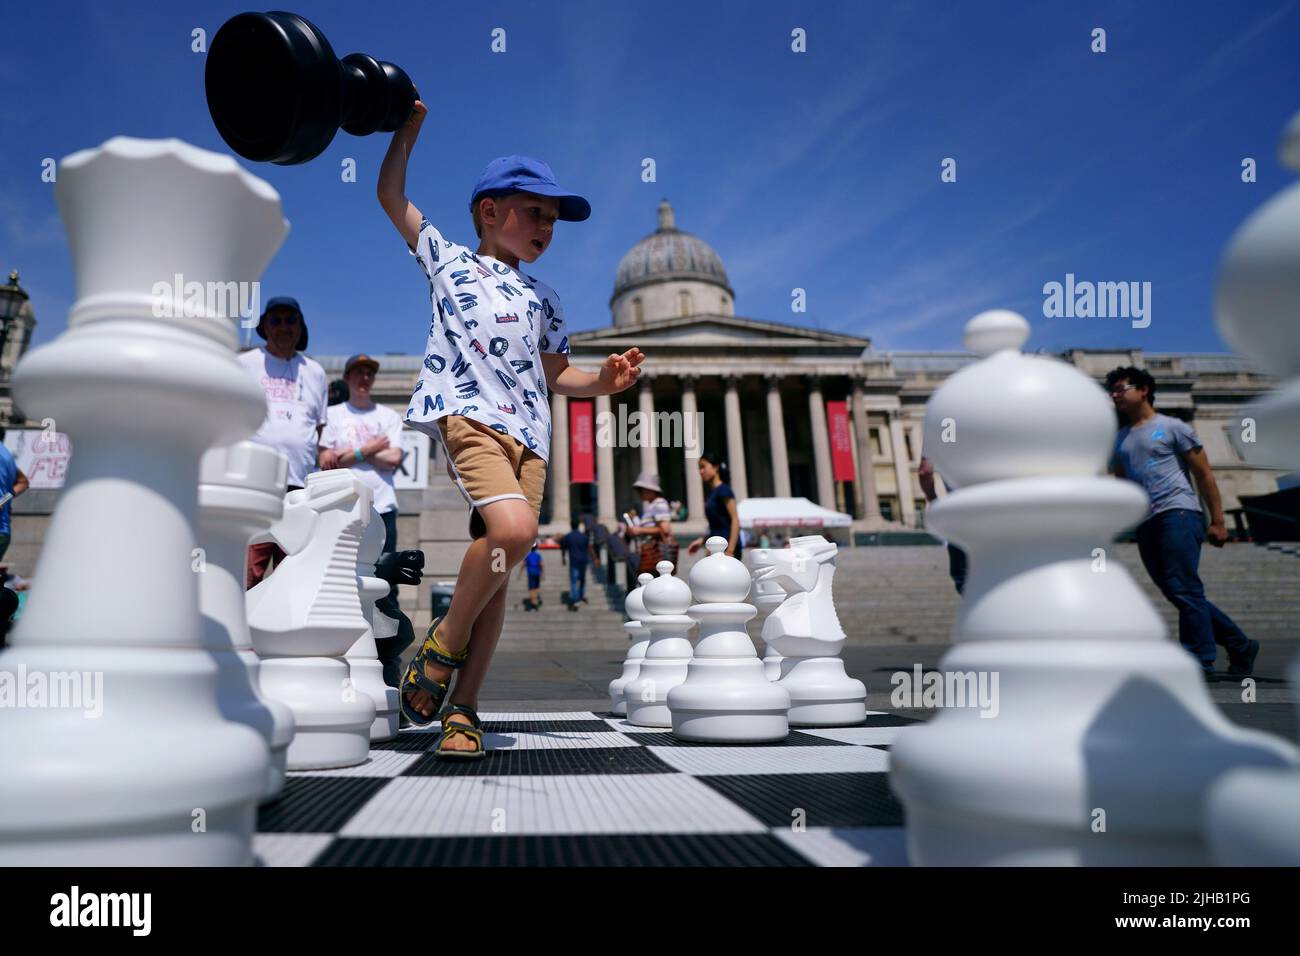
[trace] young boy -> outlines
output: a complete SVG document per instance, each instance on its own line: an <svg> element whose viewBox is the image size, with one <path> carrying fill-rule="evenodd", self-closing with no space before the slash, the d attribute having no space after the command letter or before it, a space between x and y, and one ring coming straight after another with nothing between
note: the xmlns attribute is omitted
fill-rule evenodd
<svg viewBox="0 0 1300 956"><path fill-rule="evenodd" d="M475 253L446 239L404 195L407 162L428 109L418 100L408 121L395 132L379 173L378 198L429 280L433 314L423 370L414 390L405 423L437 437L447 453L448 470L471 506L470 544L461 565L451 605L443 618L434 620L401 685L401 710L418 727L434 723L447 696L437 754L462 758L483 756L481 724L474 708L503 625L508 574L528 552L536 536L551 434L549 389L566 396L585 397L621 392L636 382L645 353L636 348L607 357L598 374L582 371L568 364L568 338L558 297L551 287L520 270L521 263L533 263L550 245L556 220L583 221L591 214L588 201L560 188L547 164L527 157L507 156L488 164L471 194L470 206L480 243ZM447 694L453 670L460 670L454 692Z"/></svg>

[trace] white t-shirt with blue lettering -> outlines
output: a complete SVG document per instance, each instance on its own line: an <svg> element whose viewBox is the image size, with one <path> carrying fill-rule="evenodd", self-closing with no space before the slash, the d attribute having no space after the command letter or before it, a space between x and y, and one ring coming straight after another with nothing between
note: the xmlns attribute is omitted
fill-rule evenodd
<svg viewBox="0 0 1300 956"><path fill-rule="evenodd" d="M512 437L544 459L549 457L551 422L548 394L540 352L567 353L570 347L563 313L555 289L503 262L448 240L428 221L422 221L416 247L411 251L429 280L433 314L425 351L424 367L415 386L404 422L440 438L435 422L446 415L464 415Z"/></svg>

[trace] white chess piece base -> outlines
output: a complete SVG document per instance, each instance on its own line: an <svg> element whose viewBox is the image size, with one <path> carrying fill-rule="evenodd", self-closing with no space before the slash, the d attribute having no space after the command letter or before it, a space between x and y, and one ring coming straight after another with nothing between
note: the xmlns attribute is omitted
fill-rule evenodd
<svg viewBox="0 0 1300 956"><path fill-rule="evenodd" d="M774 684L789 693L790 703L788 719L790 727L840 727L861 724L866 720L865 686L862 682L848 676L841 657L810 657L806 658L783 658L781 662L781 677Z"/></svg>
<svg viewBox="0 0 1300 956"><path fill-rule="evenodd" d="M399 729L399 697L397 689L388 686L383 679L383 665L375 658L354 658L349 655L348 664L353 685L372 700L375 706L376 714L370 730L370 740L374 742L391 740L397 736ZM368 639L372 649L374 644L373 638ZM364 636L360 641L365 641L368 637Z"/></svg>
<svg viewBox="0 0 1300 956"><path fill-rule="evenodd" d="M351 685L348 662L335 658L263 658L261 669L262 690L287 705L294 714L296 733L287 753L288 770L301 770L351 766L364 762L368 756L371 729L377 712L370 696Z"/></svg>
<svg viewBox="0 0 1300 956"><path fill-rule="evenodd" d="M261 691L261 660L253 648L240 648L235 654L248 677L248 681L257 694L257 702L272 714L272 725L269 729L268 743L270 750L270 774L266 784L266 800L274 800L285 785L285 772L289 767L289 746L294 738L294 715L291 710L272 697L265 697Z"/></svg>
<svg viewBox="0 0 1300 956"><path fill-rule="evenodd" d="M782 740L788 736L789 726L786 715L790 699L784 690L766 679L760 662L756 659L732 663L691 661L687 681L671 690L669 704L673 735L682 739L699 742L760 742Z"/></svg>
<svg viewBox="0 0 1300 956"><path fill-rule="evenodd" d="M1285 769L1267 769L1245 768L1227 772L1212 786L1207 802L1206 827L1215 863L1224 866L1300 866L1300 765ZM1300 685L1300 657L1290 666L1289 677L1293 687Z"/></svg>
<svg viewBox="0 0 1300 956"><path fill-rule="evenodd" d="M765 678L770 681L776 681L781 678L782 662L786 659L774 650L768 647L762 662L764 671Z"/></svg>
<svg viewBox="0 0 1300 956"><path fill-rule="evenodd" d="M609 689L612 713L618 716L627 716L626 687L640 676L640 672L650 640L648 634L637 639L629 648L620 677L610 682Z"/></svg>
<svg viewBox="0 0 1300 956"><path fill-rule="evenodd" d="M1245 764L1276 765L1287 762L1289 745L1277 738L1231 725L1209 700L1195 660L1168 641L1052 640L971 641L954 647L939 664L943 672L986 672L1000 675L997 709L987 720L978 707L946 707L926 725L910 729L894 747L890 784L907 806L909 856L914 865L1082 865L1097 866L1208 865L1201 818L1206 787L1225 769Z"/></svg>
<svg viewBox="0 0 1300 956"><path fill-rule="evenodd" d="M671 713L668 706L668 693L684 681L688 674L690 643L681 637L681 642L686 645L686 653L684 657L667 659L646 659L642 664L637 678L626 686L625 693L627 720L637 726L670 728L673 724Z"/></svg>
<svg viewBox="0 0 1300 956"><path fill-rule="evenodd" d="M1215 863L1225 866L1300 867L1300 770L1240 769L1227 774L1213 786L1208 801L1209 837Z"/></svg>
<svg viewBox="0 0 1300 956"><path fill-rule="evenodd" d="M743 624L757 612L753 606L736 602L715 602L693 605L687 614L698 622L700 635L684 682L670 690L667 696L674 737L700 742L764 742L784 739L788 734L787 712L791 702L785 689L767 680ZM743 582L748 578L742 564L732 560ZM707 572L692 572L692 580L698 585ZM712 556L705 561L726 561Z"/></svg>
<svg viewBox="0 0 1300 956"><path fill-rule="evenodd" d="M0 823L0 866L95 866L156 865L251 866L256 799L267 783L266 740L251 727L225 719L216 706L217 665L208 651L121 647L103 648L34 644L13 646L4 653L4 669L18 674L102 674L101 713L96 717L77 707L25 708L23 735L9 739L5 757L23 768L23 774L6 774L4 822Z"/></svg>

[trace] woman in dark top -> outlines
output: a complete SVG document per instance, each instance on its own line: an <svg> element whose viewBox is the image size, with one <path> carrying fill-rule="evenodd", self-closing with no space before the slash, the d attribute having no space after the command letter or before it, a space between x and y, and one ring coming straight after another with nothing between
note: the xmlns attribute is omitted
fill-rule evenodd
<svg viewBox="0 0 1300 956"><path fill-rule="evenodd" d="M699 474L705 485L706 491L705 513L709 526L709 536L719 535L728 540L726 555L741 559L740 524L735 495L727 482L728 476L727 465L719 455L707 453L699 457ZM697 538L688 546L688 553L695 553L704 542L706 538Z"/></svg>

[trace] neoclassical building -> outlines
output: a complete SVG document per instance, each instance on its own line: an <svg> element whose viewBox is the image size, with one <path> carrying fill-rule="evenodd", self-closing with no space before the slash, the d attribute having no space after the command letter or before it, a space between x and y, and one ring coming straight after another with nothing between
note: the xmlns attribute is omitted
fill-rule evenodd
<svg viewBox="0 0 1300 956"><path fill-rule="evenodd" d="M703 239L677 228L672 207L665 199L658 208L658 228L633 246L618 265L610 305L612 326L570 334L573 363L594 368L609 354L637 346L648 354L640 383L626 394L595 399L595 414L617 414L619 402L641 412L699 412L703 425L702 448L724 456L731 468L731 483L738 496L800 496L853 516L857 530L918 526L925 501L917 480L925 402L943 379L976 357L964 352L876 352L869 339L735 314L735 294L719 256ZM1274 384L1236 356L1152 353L1136 350L1070 350L1060 357L1098 379L1117 365L1145 366L1158 378L1160 410L1195 422L1230 509L1239 495L1273 492L1277 473L1246 465L1227 438L1242 405ZM630 485L640 470L658 472L667 497L687 503L687 534L703 526L703 488L683 448L597 447L595 485L570 483L567 397L552 395L553 445L547 500L551 525L558 530L571 514L590 512L608 524L638 500ZM834 481L828 431L827 402L846 402L854 481Z"/></svg>

